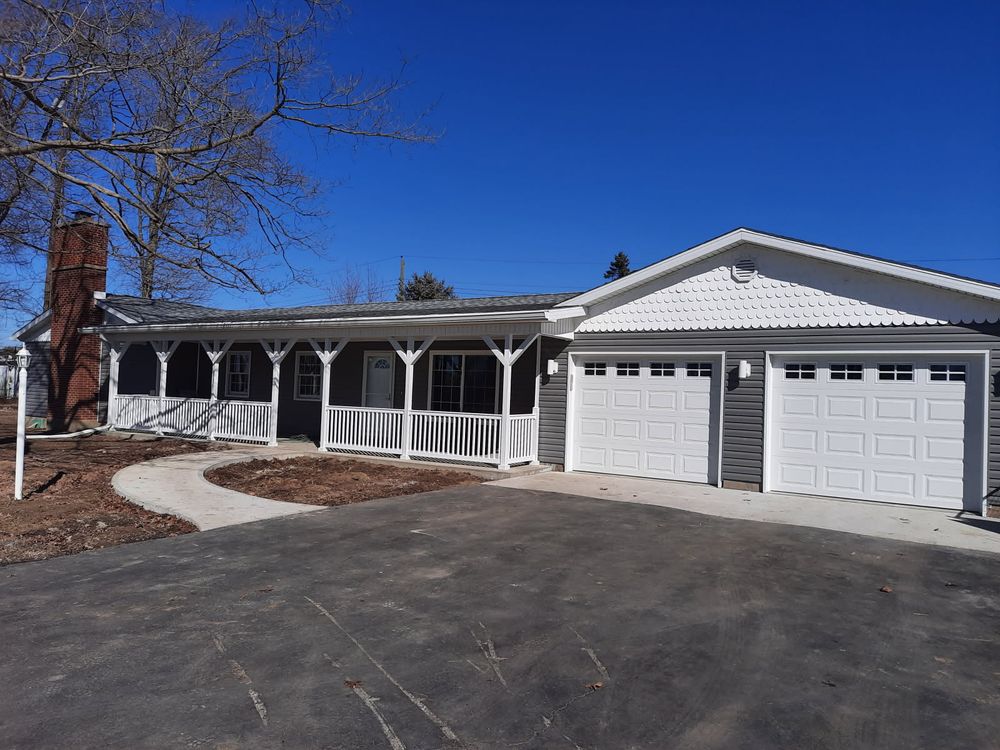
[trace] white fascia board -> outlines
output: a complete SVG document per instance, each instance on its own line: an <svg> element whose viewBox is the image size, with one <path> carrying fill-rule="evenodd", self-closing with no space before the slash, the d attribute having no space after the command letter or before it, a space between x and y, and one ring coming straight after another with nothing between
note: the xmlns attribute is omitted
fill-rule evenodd
<svg viewBox="0 0 1000 750"><path fill-rule="evenodd" d="M121 333L164 332L237 331L319 329L333 326L357 328L382 327L389 325L414 326L516 322L546 322L547 310L526 311L405 316L388 316L357 318L343 318L237 322L181 323L92 327L81 330L86 333Z"/></svg>
<svg viewBox="0 0 1000 750"><path fill-rule="evenodd" d="M11 338L18 340L23 340L23 338L36 329L41 328L50 323L51 313L50 308L37 315L20 328L15 331L11 334Z"/></svg>
<svg viewBox="0 0 1000 750"><path fill-rule="evenodd" d="M99 308L111 313L123 321L130 324L138 324L137 320L123 313L111 304L107 302L102 298L96 298L96 294L95 292L96 304Z"/></svg>
<svg viewBox="0 0 1000 750"><path fill-rule="evenodd" d="M565 301L556 306L586 306L624 292L704 258L742 243L750 243L811 258L951 290L1000 302L1000 286L970 279L961 278L931 270L904 265L888 260L859 255L849 252L780 237L746 229L737 229L714 239Z"/></svg>
<svg viewBox="0 0 1000 750"><path fill-rule="evenodd" d="M581 306L573 306L571 307L559 307L545 312L546 319L553 322L569 318L578 317L584 317L586 314L586 309Z"/></svg>

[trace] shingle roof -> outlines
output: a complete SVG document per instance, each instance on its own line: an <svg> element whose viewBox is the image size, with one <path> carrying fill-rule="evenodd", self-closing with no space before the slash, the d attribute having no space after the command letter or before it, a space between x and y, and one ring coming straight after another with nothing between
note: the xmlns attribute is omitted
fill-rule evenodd
<svg viewBox="0 0 1000 750"><path fill-rule="evenodd" d="M178 323L248 323L378 317L519 311L547 309L575 296L578 293L560 293L459 299L308 306L241 310L228 310L166 300L156 300L120 295L108 295L106 301L108 306L140 324L147 325Z"/></svg>

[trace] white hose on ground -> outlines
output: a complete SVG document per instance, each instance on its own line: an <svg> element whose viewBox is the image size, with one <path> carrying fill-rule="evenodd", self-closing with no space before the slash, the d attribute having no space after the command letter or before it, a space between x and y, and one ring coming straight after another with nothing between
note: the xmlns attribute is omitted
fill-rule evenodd
<svg viewBox="0 0 1000 750"><path fill-rule="evenodd" d="M98 427L86 429L71 433L50 435L52 434L31 434L25 436L28 440L51 439L68 439L87 436L106 431L110 429L110 425L103 425Z"/></svg>

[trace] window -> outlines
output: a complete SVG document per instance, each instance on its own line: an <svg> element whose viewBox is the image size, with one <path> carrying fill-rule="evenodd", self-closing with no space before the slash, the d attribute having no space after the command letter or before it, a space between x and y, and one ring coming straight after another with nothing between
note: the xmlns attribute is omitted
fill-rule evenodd
<svg viewBox="0 0 1000 750"><path fill-rule="evenodd" d="M785 379L807 380L815 380L816 376L816 364L792 363L784 365L784 375Z"/></svg>
<svg viewBox="0 0 1000 750"><path fill-rule="evenodd" d="M932 364L930 367L930 381L935 382L942 382L946 381L957 382L964 382L966 379L966 369L965 365L955 364Z"/></svg>
<svg viewBox="0 0 1000 750"><path fill-rule="evenodd" d="M322 366L318 356L313 352L301 351L296 353L295 382L295 399L300 400L320 400L322 384Z"/></svg>
<svg viewBox="0 0 1000 750"><path fill-rule="evenodd" d="M619 376L639 376L639 362L618 362L616 365L616 374Z"/></svg>
<svg viewBox="0 0 1000 750"><path fill-rule="evenodd" d="M496 413L498 362L493 355L455 354L433 354L430 393L430 410L475 413Z"/></svg>
<svg viewBox="0 0 1000 750"><path fill-rule="evenodd" d="M584 374L588 376L602 376L606 375L606 363L600 362L586 362L584 365Z"/></svg>
<svg viewBox="0 0 1000 750"><path fill-rule="evenodd" d="M864 369L862 364L830 364L830 379L843 381L847 380L854 381L859 381L863 380L863 373Z"/></svg>
<svg viewBox="0 0 1000 750"><path fill-rule="evenodd" d="M708 362L692 362L686 364L686 373L687 377L712 377L712 363Z"/></svg>
<svg viewBox="0 0 1000 750"><path fill-rule="evenodd" d="M656 377L671 377L675 376L675 363L655 362L650 362L650 375Z"/></svg>
<svg viewBox="0 0 1000 750"><path fill-rule="evenodd" d="M226 397L249 398L250 392L250 377L251 355L249 351L231 351L227 354Z"/></svg>
<svg viewBox="0 0 1000 750"><path fill-rule="evenodd" d="M913 381L913 364L878 364L878 381Z"/></svg>

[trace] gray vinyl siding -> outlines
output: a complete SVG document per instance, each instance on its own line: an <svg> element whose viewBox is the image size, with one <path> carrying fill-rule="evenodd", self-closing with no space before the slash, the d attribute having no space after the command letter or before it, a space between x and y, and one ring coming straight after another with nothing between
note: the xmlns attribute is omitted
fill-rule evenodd
<svg viewBox="0 0 1000 750"><path fill-rule="evenodd" d="M32 356L29 362L26 395L26 416L44 419L48 419L48 394L50 378L50 343L46 341L28 341L23 344Z"/></svg>
<svg viewBox="0 0 1000 750"><path fill-rule="evenodd" d="M764 374L765 352L830 349L884 351L931 349L991 350L989 399L988 495L995 500L1000 494L1000 337L1000 325L980 325L976 326L932 326L724 331L680 331L660 333L617 333L579 334L570 349L652 348L659 350L725 352L722 464L722 480L759 484L763 481L764 405ZM735 371L740 360L748 360L753 368L751 377L742 381L736 380Z"/></svg>
<svg viewBox="0 0 1000 750"><path fill-rule="evenodd" d="M568 367L568 342L556 339L543 339L541 357L542 378L539 393L539 430L538 457L540 462L560 465L564 463L565 450L567 377ZM558 372L551 376L545 374L547 360L555 360L559 366Z"/></svg>

